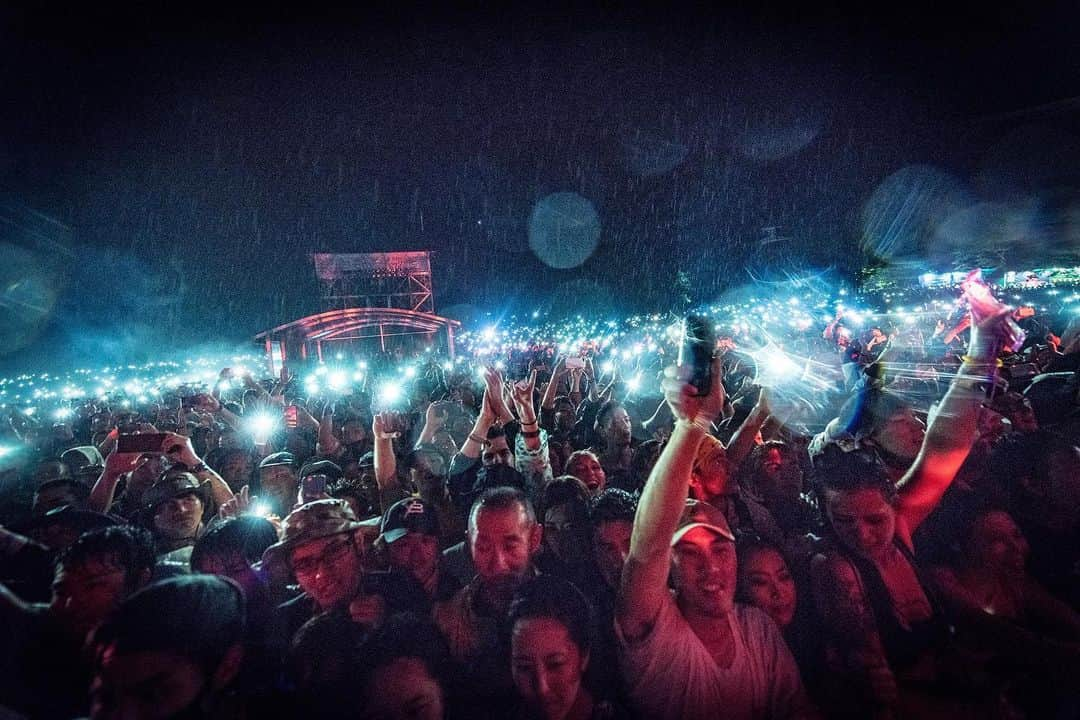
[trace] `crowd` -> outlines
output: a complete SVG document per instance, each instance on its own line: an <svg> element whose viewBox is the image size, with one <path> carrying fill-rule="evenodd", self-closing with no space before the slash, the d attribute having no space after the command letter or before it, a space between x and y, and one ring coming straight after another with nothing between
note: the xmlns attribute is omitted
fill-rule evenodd
<svg viewBox="0 0 1080 720"><path fill-rule="evenodd" d="M749 350L744 333L721 334L705 388L688 385L688 368L673 364L677 339L661 330L635 344L499 342L496 332L477 333L485 367L432 357L382 357L380 367L409 364L393 394L359 383L329 394L332 372L262 379L229 366L205 389L182 384L139 399L77 398L64 419L10 412L0 433L4 448L0 542L0 715L36 718L218 718L299 716L325 718L733 718L1080 717L1080 428L1080 340L1075 326L1052 327L1026 311L980 313L926 312L894 328L854 322L849 311L794 324L800 338L768 338Z"/></svg>

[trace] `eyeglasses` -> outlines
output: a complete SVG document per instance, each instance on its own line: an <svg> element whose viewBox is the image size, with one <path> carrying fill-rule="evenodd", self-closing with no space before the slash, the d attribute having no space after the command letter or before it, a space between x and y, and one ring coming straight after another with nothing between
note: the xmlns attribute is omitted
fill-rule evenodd
<svg viewBox="0 0 1080 720"><path fill-rule="evenodd" d="M326 546L319 555L302 558L293 562L293 571L298 578L301 576L310 577L316 574L320 565L328 567L345 558L348 552L355 547L352 537Z"/></svg>

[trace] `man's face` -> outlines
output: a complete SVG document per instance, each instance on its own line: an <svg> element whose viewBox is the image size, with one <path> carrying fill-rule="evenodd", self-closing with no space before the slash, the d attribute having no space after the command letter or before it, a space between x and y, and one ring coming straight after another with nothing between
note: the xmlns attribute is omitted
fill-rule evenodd
<svg viewBox="0 0 1080 720"><path fill-rule="evenodd" d="M925 423L915 415L914 411L909 408L905 408L894 413L888 418L880 429L873 434L874 441L888 452L897 457L907 461L913 461L921 448L926 429Z"/></svg>
<svg viewBox="0 0 1080 720"><path fill-rule="evenodd" d="M123 653L112 646L103 649L90 689L91 703L90 717L94 720L119 720L130 718L153 720L175 717L188 709L203 696L210 681L203 669L192 660L179 654L161 650L139 651Z"/></svg>
<svg viewBox="0 0 1080 720"><path fill-rule="evenodd" d="M331 536L315 539L294 549L291 557L293 570L301 587L315 602L320 609L331 609L354 598L359 590L363 572L360 551L353 536L347 532Z"/></svg>
<svg viewBox="0 0 1080 720"><path fill-rule="evenodd" d="M126 572L106 556L88 558L86 562L71 566L59 565L54 573L53 592L49 608L50 614L59 621L62 626L81 638L103 620L107 614L113 610L127 594Z"/></svg>
<svg viewBox="0 0 1080 720"><path fill-rule="evenodd" d="M513 507L504 509L481 508L472 516L469 529L469 540L471 553L478 576L485 588L502 599L508 600L513 591L526 576L532 556L539 548L542 531L535 522L531 522L523 506L516 503Z"/></svg>
<svg viewBox="0 0 1080 720"><path fill-rule="evenodd" d="M245 452L236 452L229 455L222 466L220 472L221 476L231 488L238 489L249 482L252 470L252 461L250 456Z"/></svg>
<svg viewBox="0 0 1080 720"><path fill-rule="evenodd" d="M429 582L435 575L438 567L439 553L438 537L418 532L409 531L406 535L387 544L389 562L392 568L410 573L422 584Z"/></svg>
<svg viewBox="0 0 1080 720"><path fill-rule="evenodd" d="M260 582L258 577L253 568L241 554L236 552L229 552L213 555L209 554L202 557L197 565L193 563L193 571L200 573L216 575L228 578L236 582L243 590L246 596L250 599L259 588Z"/></svg>
<svg viewBox="0 0 1080 720"><path fill-rule="evenodd" d="M155 531L167 540L183 540L195 537L202 521L203 509L203 503L197 494L193 492L173 498L162 503L156 508L153 520Z"/></svg>
<svg viewBox="0 0 1080 720"><path fill-rule="evenodd" d="M734 604L737 565L734 543L705 527L695 527L685 534L672 551L673 575L680 602L685 611L709 617L721 617L730 612Z"/></svg>
<svg viewBox="0 0 1080 720"><path fill-rule="evenodd" d="M618 445L628 443L631 438L631 423L630 418L626 410L621 406L615 408L610 414L604 427L605 433L608 440Z"/></svg>
<svg viewBox="0 0 1080 720"><path fill-rule="evenodd" d="M629 520L611 520L600 524L593 532L594 550L597 565L606 584L612 589L618 589L620 585L621 573L629 553L633 522Z"/></svg>
<svg viewBox="0 0 1080 720"><path fill-rule="evenodd" d="M501 464L507 465L512 467L514 464L514 457L507 443L505 436L493 438L488 445L484 448L482 456L482 463L486 466Z"/></svg>
<svg viewBox="0 0 1080 720"><path fill-rule="evenodd" d="M871 488L861 488L853 490L826 490L825 495L826 514L839 540L851 550L871 559L882 557L891 546L895 531L895 511L879 490Z"/></svg>
<svg viewBox="0 0 1080 720"><path fill-rule="evenodd" d="M297 495L298 483L296 472L288 465L277 465L260 469L261 494L263 499L270 504L275 514L282 516L291 508Z"/></svg>
<svg viewBox="0 0 1080 720"><path fill-rule="evenodd" d="M794 457L784 455L779 448L773 447L767 451L762 461L763 487L760 488L765 495L767 499L780 498L793 501L798 498L802 490L802 471Z"/></svg>

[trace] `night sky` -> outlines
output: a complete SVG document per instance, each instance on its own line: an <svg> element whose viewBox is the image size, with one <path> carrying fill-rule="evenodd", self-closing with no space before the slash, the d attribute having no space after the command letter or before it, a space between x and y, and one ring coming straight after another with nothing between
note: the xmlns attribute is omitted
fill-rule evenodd
<svg viewBox="0 0 1080 720"><path fill-rule="evenodd" d="M184 5L183 9L0 9L0 76L4 100L0 146L0 310L0 365L8 368L169 354L209 341L234 342L319 309L309 253L432 249L438 312L667 311L682 294L707 302L748 284L802 277L850 277L869 260L941 269L970 256L1074 257L1080 245L1080 48L1076 4L974 8L945 17L937 5L903 4L882 18L854 2L797 11L776 6L750 13L693 10L466 10L432 15L422 10L308 11L305 17ZM575 267L553 270L529 248L554 216L576 228L558 251L564 261L598 231L596 251Z"/></svg>

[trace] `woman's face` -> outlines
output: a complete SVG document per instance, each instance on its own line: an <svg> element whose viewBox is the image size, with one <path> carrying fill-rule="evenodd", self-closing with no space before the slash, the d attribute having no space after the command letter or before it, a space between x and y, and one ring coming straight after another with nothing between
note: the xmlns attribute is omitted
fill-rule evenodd
<svg viewBox="0 0 1080 720"><path fill-rule="evenodd" d="M585 521L571 504L566 503L548 509L543 519L543 544L558 557L564 561L570 562L583 555L584 543L582 536L582 529L585 525Z"/></svg>
<svg viewBox="0 0 1080 720"><path fill-rule="evenodd" d="M599 494L604 488L606 484L606 475L601 465L596 458L588 454L581 454L566 464L565 472L575 477L586 485L592 495Z"/></svg>
<svg viewBox="0 0 1080 720"><path fill-rule="evenodd" d="M872 488L862 488L853 490L825 490L826 513L838 540L850 550L870 559L881 558L891 547L895 531L895 510L887 501L880 490Z"/></svg>
<svg viewBox="0 0 1080 720"><path fill-rule="evenodd" d="M512 675L519 694L538 716L550 720L560 720L567 716L581 691L581 681L588 664L588 653L583 654L562 623L552 618L526 618L516 622L512 630Z"/></svg>
<svg viewBox="0 0 1080 720"><path fill-rule="evenodd" d="M381 720L442 720L445 714L442 688L419 658L399 657L375 671L371 685L376 689L368 700L365 717L377 718Z"/></svg>
<svg viewBox="0 0 1080 720"><path fill-rule="evenodd" d="M742 593L751 603L766 612L782 630L792 622L795 614L797 596L795 584L784 558L776 551L770 548L753 549L747 557L741 559L739 565L739 581Z"/></svg>

